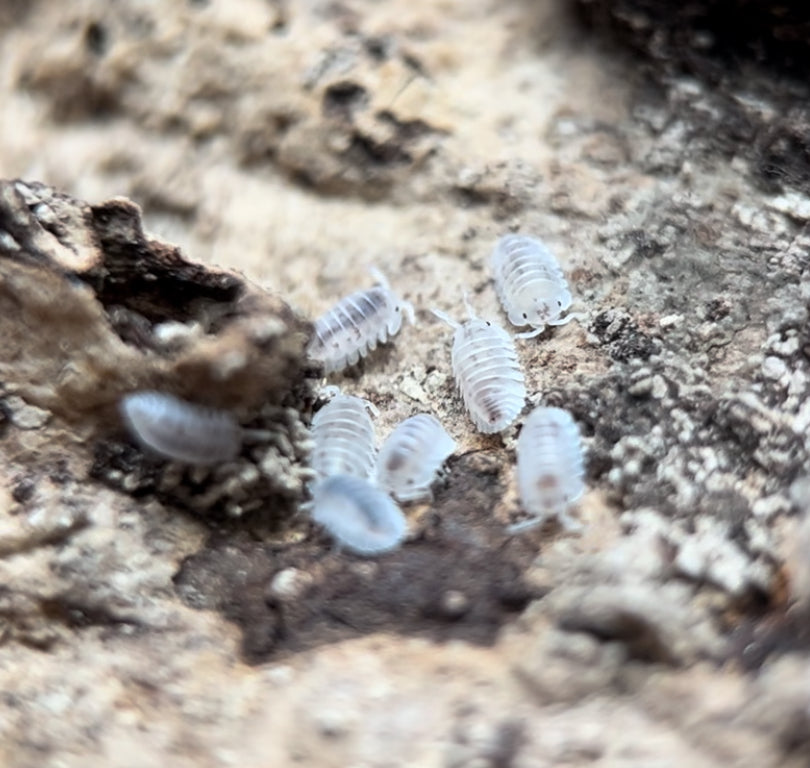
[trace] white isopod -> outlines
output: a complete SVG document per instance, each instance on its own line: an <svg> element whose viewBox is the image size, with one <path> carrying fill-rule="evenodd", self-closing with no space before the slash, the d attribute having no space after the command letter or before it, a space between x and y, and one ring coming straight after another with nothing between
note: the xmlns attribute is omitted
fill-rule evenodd
<svg viewBox="0 0 810 768"><path fill-rule="evenodd" d="M420 413L401 422L389 436L380 449L377 465L377 483L402 503L431 497L430 486L443 463L455 450L456 444L437 419L430 414Z"/></svg>
<svg viewBox="0 0 810 768"><path fill-rule="evenodd" d="M364 357L380 343L384 343L398 333L402 325L404 314L412 325L416 321L412 304L402 300L394 293L385 277L377 270L371 270L377 283L373 288L353 293L342 299L328 312L314 322L314 333L307 350L310 359L323 365L325 373L339 371L358 362L360 358Z"/></svg>
<svg viewBox="0 0 810 768"><path fill-rule="evenodd" d="M348 395L338 394L314 415L312 423L313 448L310 454L310 465L319 480L335 475L351 475L364 478L371 477L375 468L376 455L374 427L368 412L370 404L361 398Z"/></svg>
<svg viewBox="0 0 810 768"><path fill-rule="evenodd" d="M476 317L471 307L467 302L469 319L461 325L445 314L434 309L434 314L455 329L451 358L454 376L469 415L478 430L484 433L495 433L505 430L515 421L525 404L526 392L523 373L520 367L512 338L503 328L491 322Z"/></svg>
<svg viewBox="0 0 810 768"><path fill-rule="evenodd" d="M165 458L197 465L214 464L231 460L239 454L243 438L243 432L238 423L228 412L207 408L187 402L171 395L155 391L140 391L125 396L120 403L120 411L129 430L143 447Z"/></svg>
<svg viewBox="0 0 810 768"><path fill-rule="evenodd" d="M511 533L519 532L540 524L551 515L556 515L563 526L570 530L581 529L580 525L569 516L566 510L582 496L584 489L584 472L583 451L579 429L570 414L563 409L551 407L538 407L529 414L521 430L517 444L517 475L519 492L523 507L532 517L509 527Z"/></svg>
<svg viewBox="0 0 810 768"><path fill-rule="evenodd" d="M313 520L326 528L339 544L356 553L367 555L381 554L399 546L407 532L407 521L402 512L389 495L366 479L348 475L335 475L318 483L313 490L311 513Z"/></svg>
<svg viewBox="0 0 810 768"><path fill-rule="evenodd" d="M576 312L565 317L560 316L571 306L572 298L567 281L555 257L542 241L524 235L510 234L500 238L496 244L491 259L496 292L511 324L518 326L532 325L533 331L518 334L518 338L529 338L539 335L546 326L564 325L574 319L579 319L584 316Z"/></svg>

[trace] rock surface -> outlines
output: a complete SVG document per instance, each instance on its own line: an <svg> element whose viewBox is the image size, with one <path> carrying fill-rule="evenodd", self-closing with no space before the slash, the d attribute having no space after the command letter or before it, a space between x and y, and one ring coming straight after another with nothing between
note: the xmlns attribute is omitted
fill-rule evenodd
<svg viewBox="0 0 810 768"><path fill-rule="evenodd" d="M568 3L196 2L154 5L86 1L0 5L0 95L0 393L0 764L11 766L435 765L439 766L808 766L810 713L810 525L810 391L807 158L800 143L808 86L749 59L744 79L694 35L649 35L645 4L578 2L578 14L604 20L647 56L643 63L600 36L604 26L579 27ZM374 561L339 553L303 516L305 435L317 373L301 360L308 323L346 293L372 284L366 267L376 265L417 309L418 324L332 382L376 405L379 436L416 411L435 411L461 446L431 503L408 509L412 535L401 550ZM465 289L477 313L504 322L491 285L487 258L497 235L515 230L538 234L557 252L585 319L518 344L532 402L569 408L583 430L588 453L588 491L577 512L585 531L577 537L550 526L508 539L503 526L520 515L512 468L517 427L495 438L473 432L455 393L449 366L449 332L428 310L434 306L460 318ZM123 392L155 387L236 413L241 423L273 433L226 466L198 472L146 457L122 434L115 406ZM697 46L678 60L685 38Z"/></svg>

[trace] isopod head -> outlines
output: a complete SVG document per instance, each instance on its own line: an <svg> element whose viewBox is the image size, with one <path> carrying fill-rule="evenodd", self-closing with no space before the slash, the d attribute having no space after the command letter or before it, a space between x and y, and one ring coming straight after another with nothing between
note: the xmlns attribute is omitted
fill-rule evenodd
<svg viewBox="0 0 810 768"><path fill-rule="evenodd" d="M393 290L384 274L378 268L371 266L369 271L378 288L383 294L383 301L386 310L384 315L389 319L385 326L390 338L395 335L401 330L403 323L403 316L407 317L411 325L415 325L415 313L413 305L409 302L402 300Z"/></svg>
<svg viewBox="0 0 810 768"><path fill-rule="evenodd" d="M410 303L402 301L394 293L389 293L386 298L386 302L388 306L388 321L386 325L386 329L389 337L392 337L398 334L403 324L403 315L407 314L409 318L413 318L413 310Z"/></svg>
<svg viewBox="0 0 810 768"><path fill-rule="evenodd" d="M498 239L492 254L491 263L494 274L496 291L511 324L518 326L530 325L533 330L517 337L528 338L538 335L548 326L563 325L576 316L561 317L571 305L573 299L562 271L554 255L541 240L523 235L509 234Z"/></svg>
<svg viewBox="0 0 810 768"><path fill-rule="evenodd" d="M573 297L567 287L562 289L549 281L547 286L535 283L532 292L517 296L510 307L508 313L508 318L511 324L518 326L530 325L534 328L544 328L545 326L558 324L561 315L572 305ZM543 287L548 287L547 291L539 291Z"/></svg>

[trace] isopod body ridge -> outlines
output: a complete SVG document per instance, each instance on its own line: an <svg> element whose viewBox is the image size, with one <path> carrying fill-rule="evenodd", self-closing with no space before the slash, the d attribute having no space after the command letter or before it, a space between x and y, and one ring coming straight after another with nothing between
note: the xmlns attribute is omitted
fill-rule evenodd
<svg viewBox="0 0 810 768"><path fill-rule="evenodd" d="M412 325L415 319L413 306L399 297L379 270L371 269L377 283L371 288L353 293L343 298L330 310L315 321L313 336L308 346L308 358L322 365L325 373L337 372L356 363L379 345L388 341L400 331L405 315Z"/></svg>
<svg viewBox="0 0 810 768"><path fill-rule="evenodd" d="M313 520L324 527L333 537L339 545L359 554L374 555L385 553L399 546L407 533L407 522L405 516L390 496L367 480L359 477L344 475L335 475L317 483L313 490L313 498L311 504L311 515Z"/></svg>
<svg viewBox="0 0 810 768"><path fill-rule="evenodd" d="M578 530L582 526L568 515L568 509L584 494L584 464L582 443L578 426L568 411L558 408L541 406L533 410L525 420L517 441L517 476L519 493L523 508L531 517L510 527L510 532L516 533L540 524L551 516L556 515L561 524L569 530Z"/></svg>
<svg viewBox="0 0 810 768"><path fill-rule="evenodd" d="M431 485L445 460L455 451L456 443L433 415L421 413L404 420L393 430L380 449L377 464L377 484L401 502L415 501L431 497Z"/></svg>
<svg viewBox="0 0 810 768"><path fill-rule="evenodd" d="M365 478L372 477L376 461L376 452L374 426L368 412L370 405L367 401L351 395L339 394L334 397L314 415L311 427L313 446L310 456L310 465L319 480L335 475L348 475Z"/></svg>
<svg viewBox="0 0 810 768"><path fill-rule="evenodd" d="M584 317L581 313L573 313L562 317L572 304L572 296L566 279L554 255L541 240L518 234L509 234L500 238L495 245L491 258L495 289L501 304L511 324L518 327L529 325L533 330L518 335L519 338L529 338L539 335L547 326L564 325L572 320Z"/></svg>
<svg viewBox="0 0 810 768"><path fill-rule="evenodd" d="M190 403L172 395L156 391L139 391L123 396L119 406L120 412L130 432L144 448L164 458L196 465L210 465L232 460L240 453L243 437L242 429L230 413Z"/></svg>
<svg viewBox="0 0 810 768"><path fill-rule="evenodd" d="M462 325L444 313L434 309L435 315L454 328L454 335L451 356L454 377L468 413L478 430L484 433L496 433L507 429L517 418L525 404L526 392L524 376L518 361L513 339L504 329L492 322L477 317L467 302L468 319Z"/></svg>

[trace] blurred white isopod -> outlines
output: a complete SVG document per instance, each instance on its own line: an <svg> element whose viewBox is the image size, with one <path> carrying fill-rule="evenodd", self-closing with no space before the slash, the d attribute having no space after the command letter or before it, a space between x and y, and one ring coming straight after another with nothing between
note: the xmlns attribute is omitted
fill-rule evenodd
<svg viewBox="0 0 810 768"><path fill-rule="evenodd" d="M581 497L584 491L584 473L583 450L579 429L570 414L563 409L551 407L538 407L529 414L521 430L517 444L517 474L519 493L524 510L531 515L530 519L517 523L508 529L512 533L523 531L540 524L550 516L555 514L563 526L570 530L578 530L582 526L567 514L568 508Z"/></svg>
<svg viewBox="0 0 810 768"><path fill-rule="evenodd" d="M377 270L371 270L377 283L373 288L353 293L342 299L328 312L314 322L314 333L307 350L309 359L323 364L325 374L338 371L356 363L377 347L378 343L384 343L398 333L403 323L403 315L407 316L412 325L415 321L414 309L410 303L402 300L394 293L385 277Z"/></svg>
<svg viewBox="0 0 810 768"><path fill-rule="evenodd" d="M341 546L359 554L374 555L389 551L399 546L407 532L407 521L402 512L389 495L366 479L348 475L335 475L320 482L314 487L311 514L313 520L323 526Z"/></svg>
<svg viewBox="0 0 810 768"><path fill-rule="evenodd" d="M120 403L120 411L127 426L132 434L144 448L165 458L196 465L214 464L231 460L238 455L242 445L243 431L229 412L207 408L187 402L171 395L155 391L141 391L124 396Z"/></svg>
<svg viewBox="0 0 810 768"><path fill-rule="evenodd" d="M511 324L518 326L532 325L533 331L518 334L518 338L529 338L539 335L546 326L562 325L584 316L576 313L560 317L572 304L572 296L563 273L555 257L542 241L524 235L510 234L500 238L496 244L491 259L496 292Z"/></svg>
<svg viewBox="0 0 810 768"><path fill-rule="evenodd" d="M455 450L456 444L437 419L430 414L420 413L403 421L395 428L381 447L377 463L377 484L401 502L415 501L431 497L430 486L443 463Z"/></svg>
<svg viewBox="0 0 810 768"><path fill-rule="evenodd" d="M434 314L455 329L451 357L455 380L471 419L479 431L486 433L495 433L505 430L515 421L525 404L526 392L523 374L518 361L513 340L505 330L496 324L476 317L471 307L467 304L469 319L461 325L445 314L434 309Z"/></svg>
<svg viewBox="0 0 810 768"><path fill-rule="evenodd" d="M319 480L335 475L349 475L365 478L372 477L376 460L376 453L374 427L368 412L371 404L360 398L348 395L338 394L314 415L312 425L313 448L310 454L310 465Z"/></svg>

